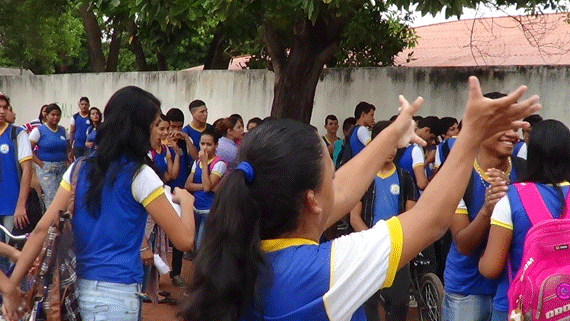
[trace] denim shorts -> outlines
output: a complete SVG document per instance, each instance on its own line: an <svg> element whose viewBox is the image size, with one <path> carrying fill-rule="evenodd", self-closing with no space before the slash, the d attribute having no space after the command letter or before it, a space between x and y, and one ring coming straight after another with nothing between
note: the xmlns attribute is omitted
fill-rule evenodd
<svg viewBox="0 0 570 321"><path fill-rule="evenodd" d="M442 305L442 321L487 321L491 320L493 295L465 295L445 292L444 299Z"/></svg>
<svg viewBox="0 0 570 321"><path fill-rule="evenodd" d="M139 314L141 310L141 302L139 297L136 293L140 291L140 285L135 283L131 284L124 284L90 280L78 279L79 300L79 304L82 320L87 321L106 320L129 321L135 321L139 320Z"/></svg>

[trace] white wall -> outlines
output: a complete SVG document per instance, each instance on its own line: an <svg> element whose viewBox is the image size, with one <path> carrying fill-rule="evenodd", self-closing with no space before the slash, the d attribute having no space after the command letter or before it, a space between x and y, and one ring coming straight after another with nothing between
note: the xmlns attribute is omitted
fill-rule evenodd
<svg viewBox="0 0 570 321"><path fill-rule="evenodd" d="M556 118L568 124L570 111L570 91L566 88L570 80L570 66L538 66L534 67L469 68L410 68L398 67L376 68L336 69L325 70L317 86L314 109L311 123L324 133L324 117L329 114L336 114L341 123L347 117L353 115L354 108L359 101L368 101L376 106L376 120L387 119L397 112L399 93L411 100L420 95L426 99L419 115L428 115L461 117L467 94L467 76L478 75L484 92L496 91L508 92L525 83L529 88L525 97L536 93L540 95L543 108L540 114L546 118ZM113 93L123 86L136 85L156 95L162 102L163 113L174 106L185 111L186 123L190 120L187 106L192 99L204 100L209 108L209 122L234 113L240 113L246 121L255 116L263 118L269 115L273 96L273 73L265 70L246 70L242 71L197 71L106 73L46 75L0 76L0 91L10 96L17 115L17 124L22 124L36 117L42 104L57 102L63 110L62 125L67 126L71 115L77 111L79 97L88 96L92 105L102 108Z"/></svg>

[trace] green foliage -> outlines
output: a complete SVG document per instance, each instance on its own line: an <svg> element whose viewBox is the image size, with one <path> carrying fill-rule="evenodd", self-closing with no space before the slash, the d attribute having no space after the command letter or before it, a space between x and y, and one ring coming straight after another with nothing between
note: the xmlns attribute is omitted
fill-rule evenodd
<svg viewBox="0 0 570 321"><path fill-rule="evenodd" d="M79 55L83 30L81 21L76 14L76 10L66 2L57 0L53 1L46 0L42 1L29 0L15 1L5 0L0 8L0 60L6 65L16 66L31 70L35 73L52 73L58 71Z"/></svg>

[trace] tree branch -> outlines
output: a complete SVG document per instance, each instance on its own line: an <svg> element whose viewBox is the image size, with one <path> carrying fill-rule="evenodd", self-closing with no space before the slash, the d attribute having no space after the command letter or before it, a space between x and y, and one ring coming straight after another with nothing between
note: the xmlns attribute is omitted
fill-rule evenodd
<svg viewBox="0 0 570 321"><path fill-rule="evenodd" d="M273 27L272 23L266 20L262 25L262 34L264 41L266 44L268 53L271 58L271 62L276 76L281 74L285 67L286 69L287 59L287 55L285 46L283 45Z"/></svg>

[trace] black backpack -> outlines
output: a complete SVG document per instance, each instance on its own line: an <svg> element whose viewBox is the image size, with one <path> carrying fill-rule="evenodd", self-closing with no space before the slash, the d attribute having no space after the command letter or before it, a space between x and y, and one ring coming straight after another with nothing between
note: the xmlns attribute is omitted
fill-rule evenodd
<svg viewBox="0 0 570 321"><path fill-rule="evenodd" d="M335 165L335 169L339 168L350 160L354 155L352 155L352 149L350 144L350 140L353 134L354 130L356 130L359 126L357 125L352 128L349 133L344 139L344 141L338 156L337 161Z"/></svg>

